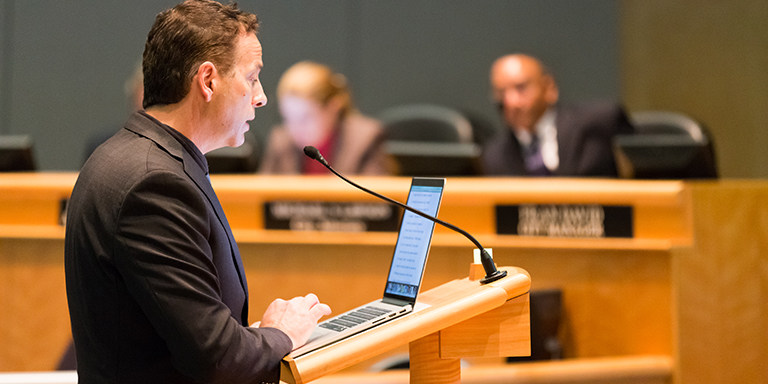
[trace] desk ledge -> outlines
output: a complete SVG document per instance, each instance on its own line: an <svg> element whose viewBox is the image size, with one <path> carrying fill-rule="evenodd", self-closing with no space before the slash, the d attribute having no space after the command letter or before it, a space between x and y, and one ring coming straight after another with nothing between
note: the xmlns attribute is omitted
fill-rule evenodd
<svg viewBox="0 0 768 384"><path fill-rule="evenodd" d="M461 380L462 384L532 384L537 383L566 384L582 383L599 384L618 383L645 384L668 383L672 376L673 362L671 356L661 355L569 359L556 361L521 363L501 365L468 367L461 370ZM409 370L394 370L377 373L351 373L330 375L312 382L314 384L351 384L355 383L380 384L407 384L409 380Z"/></svg>

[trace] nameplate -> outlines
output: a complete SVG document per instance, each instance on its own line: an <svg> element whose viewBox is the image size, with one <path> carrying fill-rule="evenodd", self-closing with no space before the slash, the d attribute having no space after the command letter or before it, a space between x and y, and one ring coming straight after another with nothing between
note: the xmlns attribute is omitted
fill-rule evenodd
<svg viewBox="0 0 768 384"><path fill-rule="evenodd" d="M563 237L574 238L632 238L634 234L633 225L633 206L616 206L565 204L522 204L520 205L506 205L496 206L496 230L498 234L507 234L525 236Z"/></svg>
<svg viewBox="0 0 768 384"><path fill-rule="evenodd" d="M274 201L264 203L265 220L264 227L269 230L315 231L336 232L394 232L399 229L400 209L389 204L383 203L339 202L295 201Z"/></svg>

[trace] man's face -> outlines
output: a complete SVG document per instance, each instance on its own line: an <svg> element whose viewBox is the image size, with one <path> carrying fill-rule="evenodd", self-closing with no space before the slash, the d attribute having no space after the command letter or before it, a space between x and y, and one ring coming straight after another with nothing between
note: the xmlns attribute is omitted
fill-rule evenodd
<svg viewBox="0 0 768 384"><path fill-rule="evenodd" d="M255 116L255 108L266 105L267 99L259 79L260 70L263 66L262 53L262 47L257 37L251 33L242 33L236 41L235 64L227 74L219 73L218 89L214 89L214 93L219 93L212 106L217 126L212 130L213 140L223 146L230 146L235 147L243 144L245 132L249 129L248 121L252 120Z"/></svg>
<svg viewBox="0 0 768 384"><path fill-rule="evenodd" d="M543 75L541 65L533 58L512 56L501 59L494 64L491 73L491 83L493 90L493 97L498 104L506 124L511 128L533 131L536 123L550 105L555 103L557 99L557 91L551 76Z"/></svg>

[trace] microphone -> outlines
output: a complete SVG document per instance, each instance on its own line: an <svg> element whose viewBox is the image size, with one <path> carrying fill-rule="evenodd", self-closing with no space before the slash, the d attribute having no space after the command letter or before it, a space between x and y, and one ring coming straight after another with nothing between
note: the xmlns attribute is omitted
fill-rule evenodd
<svg viewBox="0 0 768 384"><path fill-rule="evenodd" d="M340 174L330 166L320 153L318 149L313 146L305 146L303 150L306 156L319 162L334 174L343 180L357 188L390 203L401 207L411 212L459 233L463 235L471 241L480 251L481 260L486 276L479 281L484 285L502 278L507 275L507 271L499 271L496 267L491 256L475 238L465 231L451 224L413 208L409 206L370 190L355 183Z"/></svg>

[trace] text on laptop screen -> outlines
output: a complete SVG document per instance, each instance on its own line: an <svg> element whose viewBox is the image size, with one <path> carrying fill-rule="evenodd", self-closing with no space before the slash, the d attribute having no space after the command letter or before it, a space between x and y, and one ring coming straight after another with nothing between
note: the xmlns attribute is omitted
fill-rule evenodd
<svg viewBox="0 0 768 384"><path fill-rule="evenodd" d="M413 298L417 295L435 223L409 211L405 211L402 221L397 243L395 248L393 262L384 293ZM407 205L432 216L436 216L440 201L443 188L438 186L412 186L408 199Z"/></svg>

